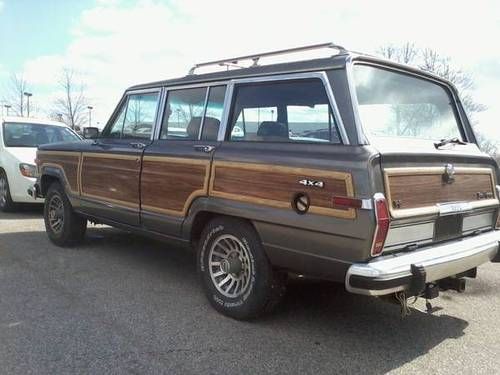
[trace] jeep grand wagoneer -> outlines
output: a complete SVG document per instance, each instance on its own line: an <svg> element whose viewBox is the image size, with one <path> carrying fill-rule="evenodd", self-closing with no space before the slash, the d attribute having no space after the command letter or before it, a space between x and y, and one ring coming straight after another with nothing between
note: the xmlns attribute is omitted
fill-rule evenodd
<svg viewBox="0 0 500 375"><path fill-rule="evenodd" d="M499 238L497 167L493 159L480 151L456 89L448 82L433 75L384 60L348 52L338 45L328 44L199 64L186 77L134 86L127 90L100 136L92 140L39 147L38 156L39 180L32 193L45 198L45 220L48 237L61 247L81 242L89 220L160 238L178 241L198 249L198 270L208 299L219 312L240 319L253 318L273 306L283 294L288 274L300 274L344 283L349 292L371 295L397 295L400 301L412 296L435 297L441 289L463 290L465 277L475 277L477 266L498 258ZM321 47L338 52L329 58L267 65L258 64L264 56ZM253 65L204 74L195 74L208 65L234 67L253 60Z"/></svg>

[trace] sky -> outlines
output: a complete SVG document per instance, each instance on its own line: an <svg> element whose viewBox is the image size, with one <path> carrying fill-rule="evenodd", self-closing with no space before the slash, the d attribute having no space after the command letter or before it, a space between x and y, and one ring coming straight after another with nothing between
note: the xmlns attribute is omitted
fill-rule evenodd
<svg viewBox="0 0 500 375"><path fill-rule="evenodd" d="M476 101L487 106L487 110L476 116L479 131L500 142L500 133L497 122L500 117L500 49L497 44L500 34L500 1L478 0L471 2L422 0L417 3L387 0L330 1L310 0L306 1L238 0L223 1L165 0L0 0L0 99L12 73L23 74L30 84L33 102L41 116L50 109L54 100L60 93L57 83L63 69L68 68L78 73L78 79L85 83L87 96L93 108L93 121L103 126L126 88L134 84L183 76L194 63L258 52L331 41L342 45L349 49L374 54L381 45L411 42L420 47L429 47L450 58L453 64L469 72L477 85L472 93Z"/></svg>

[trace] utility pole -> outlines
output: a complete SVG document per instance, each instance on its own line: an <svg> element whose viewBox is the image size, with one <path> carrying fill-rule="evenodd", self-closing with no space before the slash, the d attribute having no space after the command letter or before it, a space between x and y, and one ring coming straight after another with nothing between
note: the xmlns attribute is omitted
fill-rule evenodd
<svg viewBox="0 0 500 375"><path fill-rule="evenodd" d="M91 119L92 120L91 116L91 112L93 108L92 106L87 106L88 112L89 110L88 115L88 126L91 127L92 125Z"/></svg>
<svg viewBox="0 0 500 375"><path fill-rule="evenodd" d="M7 104L4 105L4 106L6 109L6 115L8 118L9 114L9 110L11 107L11 105Z"/></svg>
<svg viewBox="0 0 500 375"><path fill-rule="evenodd" d="M31 116L30 115L30 97L34 94L27 92L22 93L27 97L27 117Z"/></svg>

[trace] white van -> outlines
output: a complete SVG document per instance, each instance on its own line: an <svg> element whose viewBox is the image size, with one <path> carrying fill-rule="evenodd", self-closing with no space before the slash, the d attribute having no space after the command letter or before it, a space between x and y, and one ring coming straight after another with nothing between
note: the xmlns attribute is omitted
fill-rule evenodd
<svg viewBox="0 0 500 375"><path fill-rule="evenodd" d="M37 171L35 161L37 147L41 144L74 141L80 141L80 137L64 123L41 119L18 117L4 117L0 122L0 211L12 211L17 203L43 203L43 200L34 200L27 192L28 188L34 184Z"/></svg>

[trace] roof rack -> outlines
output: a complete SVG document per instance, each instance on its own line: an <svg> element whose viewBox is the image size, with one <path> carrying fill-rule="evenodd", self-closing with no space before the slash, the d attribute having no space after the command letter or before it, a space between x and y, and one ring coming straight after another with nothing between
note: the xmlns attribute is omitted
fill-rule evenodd
<svg viewBox="0 0 500 375"><path fill-rule="evenodd" d="M320 43L322 44L317 44L299 47L268 52L251 55L242 56L228 59L218 60L195 64L189 71L188 75L193 75L196 69L203 67L215 65L231 67L246 68L237 64L242 60L252 60L253 62L252 67L257 66L259 61L263 57L267 57L287 54L306 51L319 49L330 48L337 49L339 52L339 54L347 52L345 48L339 45L332 43Z"/></svg>

